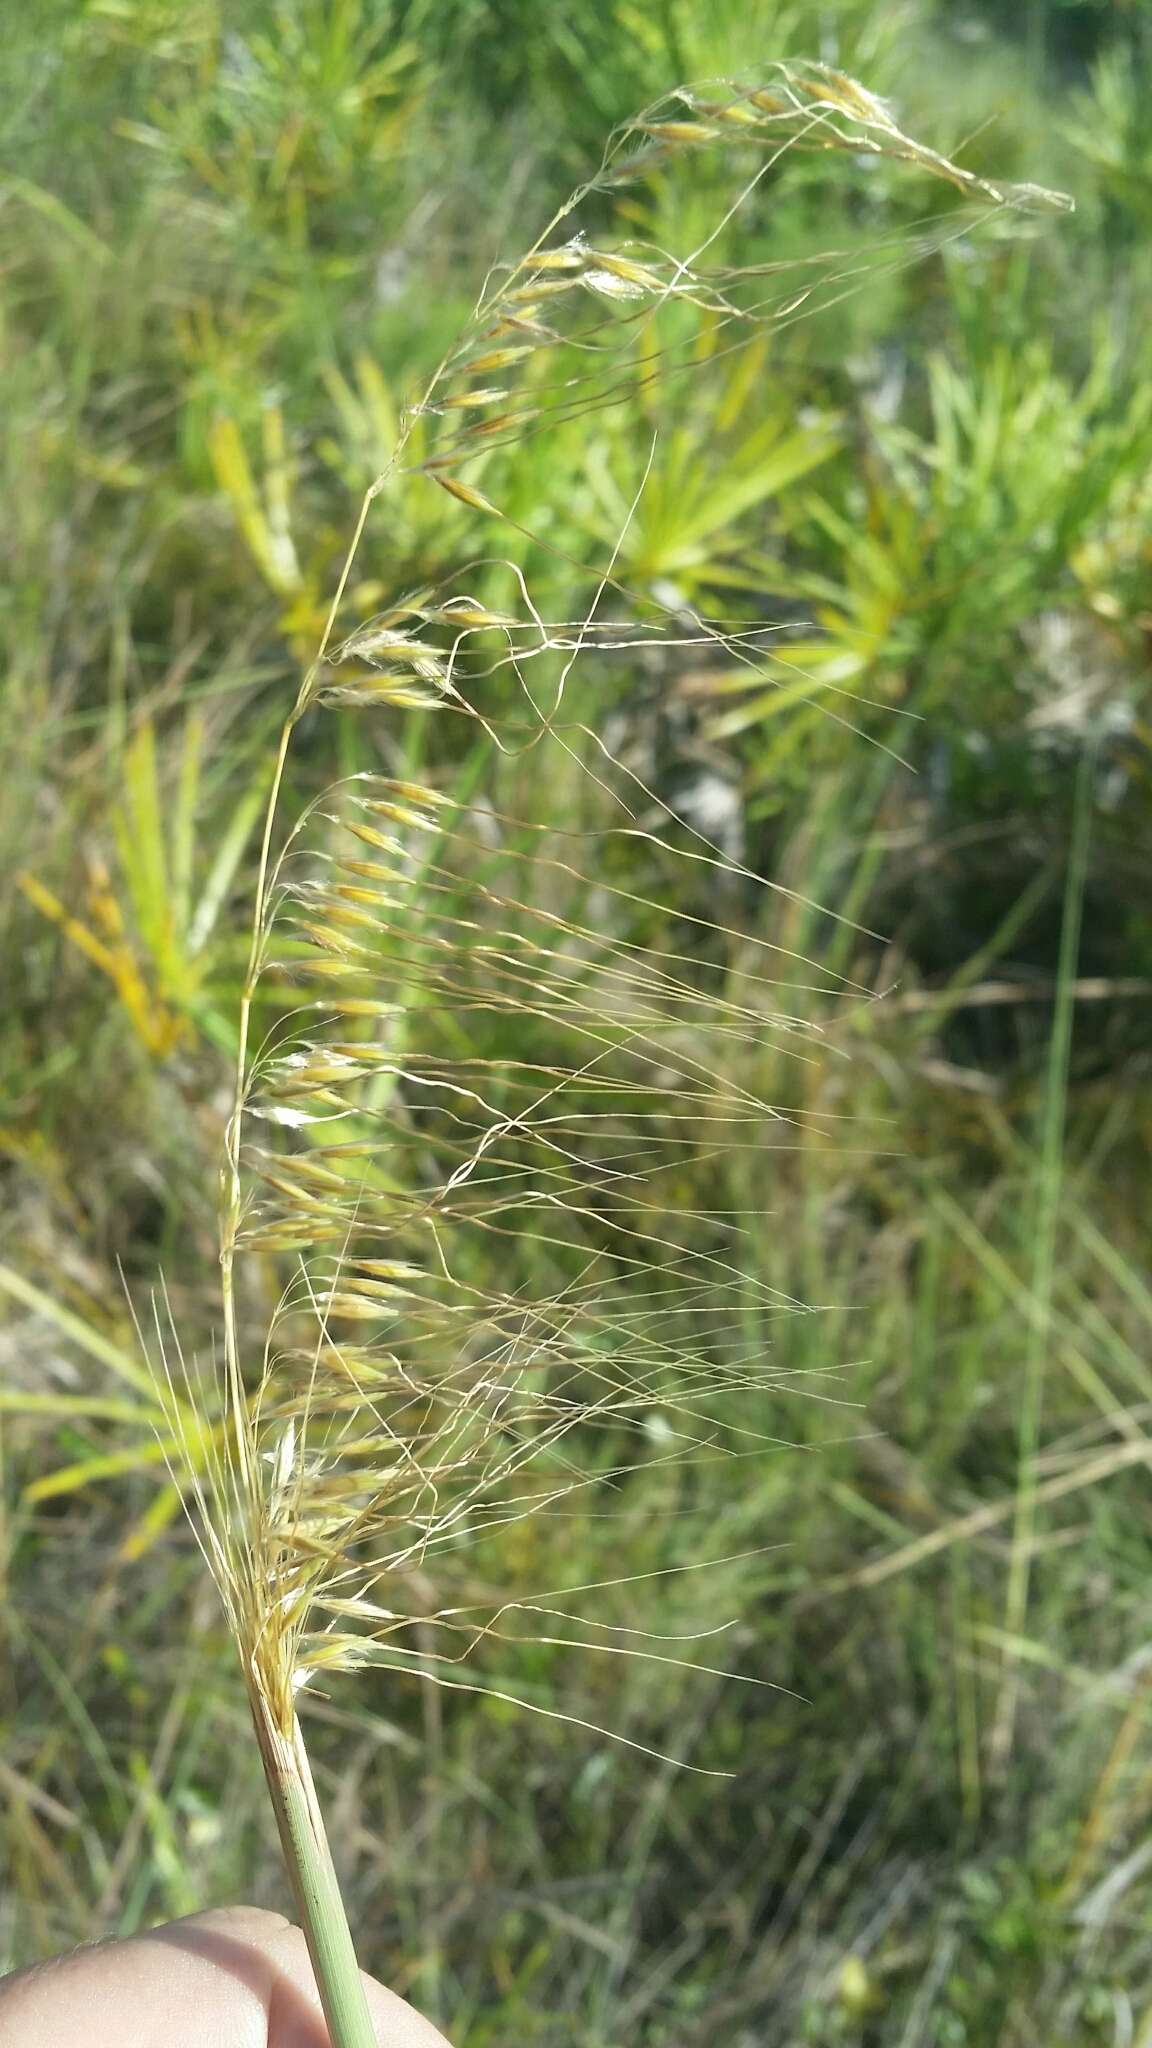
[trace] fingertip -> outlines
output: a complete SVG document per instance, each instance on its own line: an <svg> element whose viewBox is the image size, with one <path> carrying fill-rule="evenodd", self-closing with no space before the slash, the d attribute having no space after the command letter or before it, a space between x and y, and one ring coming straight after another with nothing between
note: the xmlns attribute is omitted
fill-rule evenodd
<svg viewBox="0 0 1152 2048"><path fill-rule="evenodd" d="M326 2048L327 2036L304 1934L281 1915L253 1907L215 1908L153 1929L132 1939L106 1943L47 1961L0 1985L0 2033L7 2048L103 2048L194 2048L208 2039L231 2048ZM449 2048L442 2033L398 1995L364 1975L365 1996L379 2048Z"/></svg>
<svg viewBox="0 0 1152 2048"><path fill-rule="evenodd" d="M284 1914L255 1906L241 1904L208 1908L165 1924L152 1932L166 1934L175 1929L200 1929L233 1939L246 1941L262 1948L277 1936L289 1930L292 1924Z"/></svg>
<svg viewBox="0 0 1152 2048"><path fill-rule="evenodd" d="M362 1972L370 2017L376 2032L378 2048L451 2048L445 2036L426 2018L403 1999Z"/></svg>
<svg viewBox="0 0 1152 2048"><path fill-rule="evenodd" d="M380 2048L451 2048L444 2035L409 2003L365 1972L360 1972L369 2012ZM315 1980L304 1934L298 1926L280 1918L277 1926L261 1943L262 1951L281 1974L311 1996L316 1997Z"/></svg>

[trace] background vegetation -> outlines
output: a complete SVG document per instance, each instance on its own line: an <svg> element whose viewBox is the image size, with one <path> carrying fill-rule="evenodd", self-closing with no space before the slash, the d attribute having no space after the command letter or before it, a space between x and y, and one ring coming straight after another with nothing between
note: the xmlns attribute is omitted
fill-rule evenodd
<svg viewBox="0 0 1152 2048"><path fill-rule="evenodd" d="M693 1776L500 1703L364 1678L315 1711L318 1764L366 1961L472 2044L990 2044L1152 2043L1151 1285L1147 1273L1150 780L1152 24L1143 6L657 0L48 0L4 9L0 222L4 488L1 1119L0 1964L233 1896L280 1904L282 1887L231 1651L152 1434L157 1409L126 1310L164 1270L182 1326L206 1344L213 1319L215 1174L268 744L315 640L360 493L390 452L398 407L463 320L483 274L598 156L607 129L679 78L753 74L775 55L822 55L893 96L911 130L976 166L1065 187L1079 212L1022 236L975 235L875 278L678 415L627 543L626 580L661 596L787 623L801 686L765 691L702 659L622 671L583 706L661 794L759 872L837 910L836 925L781 898L770 936L885 999L823 1014L828 1050L804 1084L847 1117L844 1144L779 1152L763 1271L803 1312L775 1339L781 1364L830 1398L774 1397L770 1453L626 1496L615 1515L572 1516L523 1566L540 1585L668 1569L706 1548L733 1561L708 1577L705 1611L738 1617L724 1655L781 1691L534 1649L522 1678L537 1699L730 1778ZM525 459L511 485L562 551L594 560L619 527L619 481L648 449L660 391ZM911 226L928 193L815 167L780 185L753 233L786 255ZM444 496L417 482L392 498L359 563L366 609L457 564L462 530ZM430 743L417 718L401 737L332 718L299 771L301 795L338 767L422 764ZM700 1587L672 1578L659 1626L699 1620ZM566 573L540 550L533 592L562 613Z"/></svg>

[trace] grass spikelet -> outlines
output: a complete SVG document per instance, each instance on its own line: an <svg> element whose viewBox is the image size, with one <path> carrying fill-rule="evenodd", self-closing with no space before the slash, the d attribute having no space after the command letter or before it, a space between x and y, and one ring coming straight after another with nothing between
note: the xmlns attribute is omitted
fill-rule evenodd
<svg viewBox="0 0 1152 2048"><path fill-rule="evenodd" d="M297 1714L310 1689L368 1665L505 1700L521 1696L491 1658L547 1623L542 1639L605 1656L670 1655L583 1615L584 1587L436 1599L499 1530L656 1461L744 1455L774 1440L763 1421L776 1325L803 1309L763 1279L766 1174L778 1144L835 1139L835 1121L797 1085L782 1104L769 1092L784 1072L802 1073L815 1029L807 1004L845 986L817 963L804 963L805 1014L789 1013L798 961L753 903L788 896L704 840L567 708L571 673L642 651L717 643L734 665L770 663L761 627L669 613L622 587L616 546L576 617L544 621L517 562L490 561L354 626L342 617L354 559L383 475L366 497L317 657L283 730L265 824L223 1169L220 1245L227 1428L200 1451L196 1521L238 1648L269 1787L335 2048L367 2048L372 2038ZM884 156L949 181L979 212L1052 203L1052 195L991 185L910 140L865 88L821 66L777 66L763 85L681 88L612 139L598 174L564 206L529 252L488 279L471 323L403 422L392 471L403 467L418 419L423 473L470 512L498 514L507 446L605 407L654 376L685 373L859 287L864 274L842 253L726 270L723 231L738 207L756 205L790 149ZM359 774L338 785L289 829L280 818L283 770L300 718L328 705L390 717L414 708L455 725L489 762L484 794L465 799L437 783ZM606 194L715 162L716 224L696 246L673 255L647 232L613 244L603 230ZM747 1161L748 1207L725 1207L718 1162ZM879 260L907 260L927 246L918 231ZM595 198L596 240L576 217ZM484 489L460 472L483 461Z"/></svg>

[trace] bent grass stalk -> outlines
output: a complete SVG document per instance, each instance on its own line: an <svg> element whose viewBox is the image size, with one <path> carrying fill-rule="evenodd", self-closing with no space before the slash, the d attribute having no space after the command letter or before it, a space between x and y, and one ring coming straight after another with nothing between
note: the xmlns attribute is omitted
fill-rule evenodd
<svg viewBox="0 0 1152 2048"><path fill-rule="evenodd" d="M576 1720L490 1676L482 1658L525 1637L594 1654L715 1669L579 1610L588 1585L433 1605L429 1579L513 1524L642 1465L748 1452L771 1440L745 1401L789 1380L766 1365L770 1327L801 1307L759 1279L756 1247L765 1212L724 1206L723 1163L741 1153L767 1157L799 1125L833 1140L836 1120L816 1106L785 1112L764 1097L763 1074L811 1055L814 1027L775 1008L798 963L739 910L740 892L788 894L708 844L565 708L574 664L704 644L776 681L768 628L663 606L624 585L627 535L645 479L580 616L546 623L516 562L488 556L440 588L419 590L336 641L372 502L407 464L478 518L527 531L499 510L502 451L675 380L841 299L882 268L920 256L969 225L970 214L908 231L871 251L723 266L723 236L793 148L892 158L952 182L978 213L1052 205L1054 195L979 179L904 135L874 96L832 69L778 65L762 86L682 88L613 137L597 176L575 193L524 257L489 277L470 325L405 417L393 462L365 496L319 650L281 735L261 847L220 1213L226 1429L206 1436L188 1462L190 1506L236 1640L268 1785L334 2048L369 2048L374 2037L297 1714L298 1699L330 1674L372 1664ZM455 718L486 740L495 792L511 787L511 809L393 776L354 775L316 801L286 833L279 820L284 771L297 725L324 705ZM713 228L679 256L649 233L616 241L572 223L584 201L628 185L632 220L658 218L637 196L706 161L718 195ZM546 774L585 793L571 819L530 814ZM829 996L845 984L808 962L809 990ZM176 1432L186 1411L165 1363Z"/></svg>

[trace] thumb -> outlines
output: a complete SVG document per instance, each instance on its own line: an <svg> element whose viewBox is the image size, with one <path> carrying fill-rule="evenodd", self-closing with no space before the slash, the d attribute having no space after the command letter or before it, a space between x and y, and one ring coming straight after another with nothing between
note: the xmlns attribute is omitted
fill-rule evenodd
<svg viewBox="0 0 1152 2048"><path fill-rule="evenodd" d="M239 1907L205 1912L126 1940L109 1942L40 1964L0 1981L0 2037L9 2048L171 2048L330 2048L303 1933L278 1915L253 1908ZM380 2048L449 2048L442 2034L402 1999L366 1976L363 1984Z"/></svg>

